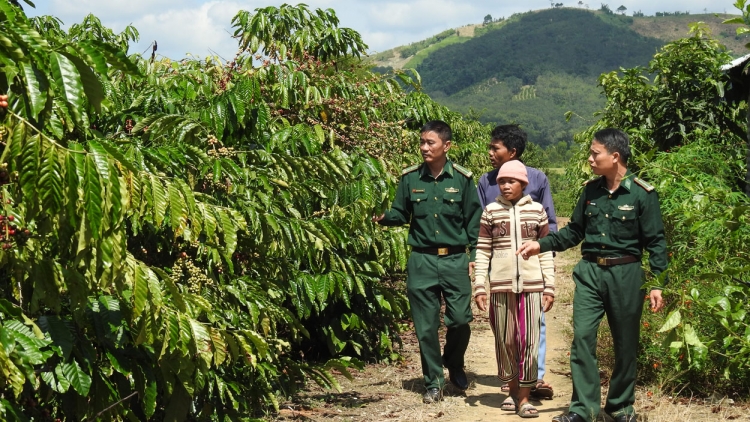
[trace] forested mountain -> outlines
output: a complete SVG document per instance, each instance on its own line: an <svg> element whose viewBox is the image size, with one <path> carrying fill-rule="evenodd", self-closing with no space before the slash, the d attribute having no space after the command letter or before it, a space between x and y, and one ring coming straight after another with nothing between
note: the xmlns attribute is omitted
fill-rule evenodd
<svg viewBox="0 0 750 422"><path fill-rule="evenodd" d="M590 12L572 9L552 9L525 15L520 19L505 26L502 30L494 31L460 44L451 45L432 53L417 68L423 79L425 89L431 93L441 92L450 95L470 86L494 77L500 79L515 77L521 80L524 85L534 85L538 76L546 72L559 72L577 76L594 78L604 72L614 70L622 66L645 65L663 43L656 39L644 37L628 28L608 24Z"/></svg>

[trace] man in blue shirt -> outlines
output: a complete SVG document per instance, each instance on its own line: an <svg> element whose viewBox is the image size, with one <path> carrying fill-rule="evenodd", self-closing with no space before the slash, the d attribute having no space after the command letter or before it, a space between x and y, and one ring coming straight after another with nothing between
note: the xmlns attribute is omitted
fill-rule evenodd
<svg viewBox="0 0 750 422"><path fill-rule="evenodd" d="M479 179L477 189L480 202L483 209L490 203L494 202L500 194L496 179L501 166L508 161L520 159L526 147L527 135L518 125L502 125L496 127L491 134L491 141L489 147L489 158L494 169L482 175ZM531 196L533 200L542 204L548 216L550 231L557 232L557 222L548 179L543 172L535 168L526 166L527 175L529 182L523 192ZM533 390L531 394L546 398L553 398L553 387L544 381L546 352L546 324L543 312L540 336L540 345L538 357L538 384ZM503 385L503 391L507 391L507 385Z"/></svg>

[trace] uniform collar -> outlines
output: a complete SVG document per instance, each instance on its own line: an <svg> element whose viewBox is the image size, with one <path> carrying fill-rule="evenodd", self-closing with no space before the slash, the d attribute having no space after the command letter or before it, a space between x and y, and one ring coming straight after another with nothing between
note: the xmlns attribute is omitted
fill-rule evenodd
<svg viewBox="0 0 750 422"><path fill-rule="evenodd" d="M454 169L451 160L447 159L443 169L436 179L440 177L440 175L446 174L452 178L454 173ZM419 170L421 177L431 176L429 168L425 163L422 163Z"/></svg>
<svg viewBox="0 0 750 422"><path fill-rule="evenodd" d="M623 188L629 192L630 192L633 183L634 175L630 170L627 170L620 183L618 189ZM607 191L606 178L602 176L598 180L599 186Z"/></svg>
<svg viewBox="0 0 750 422"><path fill-rule="evenodd" d="M629 171L631 170L627 170L623 178L620 183L620 186L623 187L629 192L631 191L634 175Z"/></svg>

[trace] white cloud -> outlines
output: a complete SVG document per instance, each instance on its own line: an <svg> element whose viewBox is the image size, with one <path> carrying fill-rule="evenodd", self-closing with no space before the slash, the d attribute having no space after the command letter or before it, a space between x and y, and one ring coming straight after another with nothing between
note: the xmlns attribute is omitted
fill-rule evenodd
<svg viewBox="0 0 750 422"><path fill-rule="evenodd" d="M44 13L52 14L59 17L68 25L81 21L84 16L91 13L103 20L127 21L159 10L186 7L188 2L177 0L80 0L73 1L67 0L51 0L48 5L37 3L41 9L44 5L49 10Z"/></svg>
<svg viewBox="0 0 750 422"><path fill-rule="evenodd" d="M236 45L227 32L233 12L227 13L226 4L218 6L216 2L209 2L197 8L181 9L173 9L157 14L148 14L133 22L135 28L140 28L141 38L141 45L156 40L159 46L157 52L170 57L181 57L188 53L201 56L210 55L209 49L212 49L226 58L231 58L232 53L236 50Z"/></svg>
<svg viewBox="0 0 750 422"><path fill-rule="evenodd" d="M131 22L140 32L142 41L131 48L132 52L142 52L155 39L159 44L159 53L172 58L182 58L187 51L205 57L212 49L226 58L233 56L237 43L231 36L231 19L239 9L251 10L261 7L282 5L282 0L78 0L38 0L36 11L25 8L30 15L49 14L59 17L68 25L81 21L86 14L93 13L106 25L118 32ZM549 1L529 0L525 2L486 0L406 0L402 1L356 0L304 0L312 8L333 8L340 20L340 26L353 28L359 32L372 51L379 51L427 38L446 29L459 27L471 23L480 23L487 13L495 17L508 17L512 14L551 7ZM640 0L611 2L590 0L584 2L592 9L598 9L603 2L615 11L621 4L628 8L628 14L639 10L650 16L659 11L688 11L692 13L715 12L739 13L733 6L734 0ZM565 6L578 7L576 1L562 1Z"/></svg>
<svg viewBox="0 0 750 422"><path fill-rule="evenodd" d="M401 2L391 2L383 4L369 5L371 20L368 25L374 26L413 29L431 27L453 23L463 20L476 21L477 7L473 5L455 1L439 0L420 0L409 3Z"/></svg>

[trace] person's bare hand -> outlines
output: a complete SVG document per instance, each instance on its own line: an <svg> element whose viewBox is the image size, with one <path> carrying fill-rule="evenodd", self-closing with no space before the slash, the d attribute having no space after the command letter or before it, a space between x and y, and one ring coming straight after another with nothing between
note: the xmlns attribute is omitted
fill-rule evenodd
<svg viewBox="0 0 750 422"><path fill-rule="evenodd" d="M382 215L378 216L373 215L372 217L372 221L374 222L378 222L384 219L385 214L380 214Z"/></svg>
<svg viewBox="0 0 750 422"><path fill-rule="evenodd" d="M475 262L470 262L469 265L469 277L472 277L473 273L474 275L475 267Z"/></svg>
<svg viewBox="0 0 750 422"><path fill-rule="evenodd" d="M0 108L7 108L8 106L8 95L0 95Z"/></svg>
<svg viewBox="0 0 750 422"><path fill-rule="evenodd" d="M478 308L482 311L486 311L487 307L487 295L485 294L480 294L475 296L475 298L474 298Z"/></svg>
<svg viewBox="0 0 750 422"><path fill-rule="evenodd" d="M649 296L650 302L650 308L652 312L658 312L664 307L664 303L662 297L661 290L655 289L650 292Z"/></svg>
<svg viewBox="0 0 750 422"><path fill-rule="evenodd" d="M536 255L540 253L540 246L538 242L534 241L527 241L521 245L515 253L518 257L519 254L524 260L528 260L529 257Z"/></svg>
<svg viewBox="0 0 750 422"><path fill-rule="evenodd" d="M554 296L548 295L543 295L543 300L542 304L543 306L543 310L545 313L551 310L553 306L554 302Z"/></svg>

